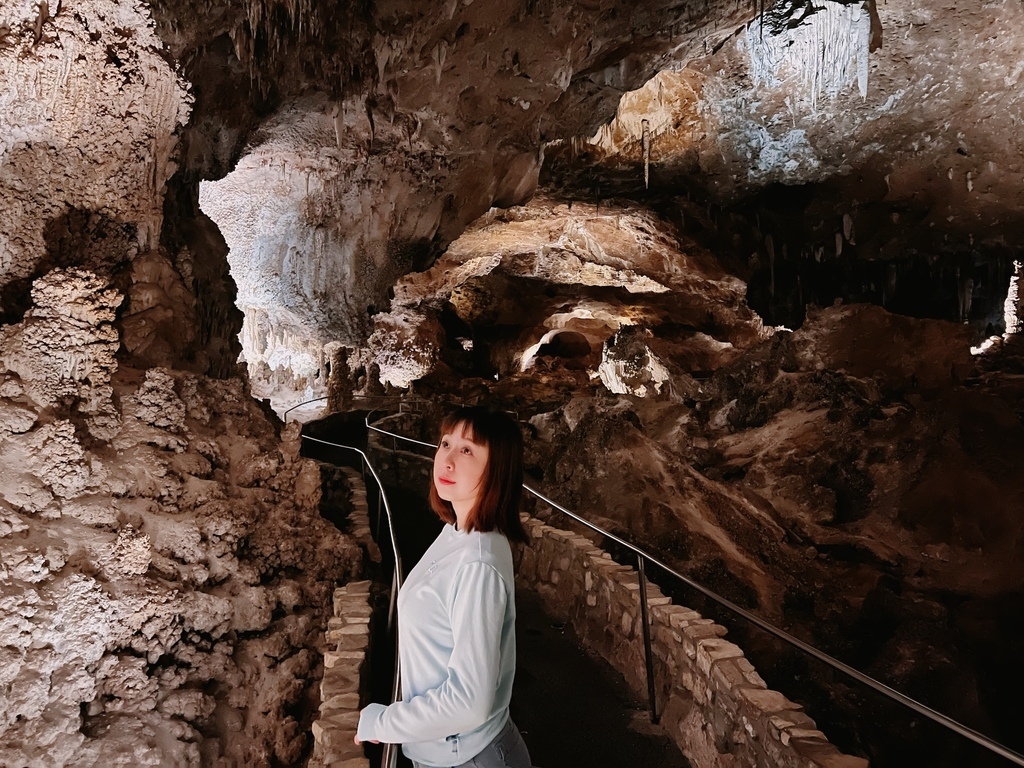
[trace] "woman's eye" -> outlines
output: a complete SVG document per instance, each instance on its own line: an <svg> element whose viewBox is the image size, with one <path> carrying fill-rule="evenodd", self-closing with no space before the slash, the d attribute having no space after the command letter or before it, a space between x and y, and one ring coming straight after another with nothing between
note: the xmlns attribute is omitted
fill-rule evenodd
<svg viewBox="0 0 1024 768"><path fill-rule="evenodd" d="M467 455L471 455L471 449L467 447L466 447L464 448L463 449L463 453Z"/></svg>
<svg viewBox="0 0 1024 768"><path fill-rule="evenodd" d="M448 441L444 440L442 440L440 445L441 445L442 448L447 448L448 446Z"/></svg>

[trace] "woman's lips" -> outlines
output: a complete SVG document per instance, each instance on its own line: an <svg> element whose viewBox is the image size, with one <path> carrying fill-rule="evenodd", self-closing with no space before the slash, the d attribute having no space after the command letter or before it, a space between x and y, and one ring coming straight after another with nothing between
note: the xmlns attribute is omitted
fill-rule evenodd
<svg viewBox="0 0 1024 768"><path fill-rule="evenodd" d="M437 481L443 485L454 485L456 481L448 479L447 478L439 477Z"/></svg>

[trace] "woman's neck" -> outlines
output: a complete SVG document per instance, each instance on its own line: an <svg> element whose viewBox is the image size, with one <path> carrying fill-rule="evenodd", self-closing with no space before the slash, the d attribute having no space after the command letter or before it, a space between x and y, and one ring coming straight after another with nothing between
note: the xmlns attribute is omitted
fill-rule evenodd
<svg viewBox="0 0 1024 768"><path fill-rule="evenodd" d="M465 505L461 504L456 507L453 503L453 507L456 517L456 521L455 526L458 531L466 531L468 522L472 511L472 504Z"/></svg>

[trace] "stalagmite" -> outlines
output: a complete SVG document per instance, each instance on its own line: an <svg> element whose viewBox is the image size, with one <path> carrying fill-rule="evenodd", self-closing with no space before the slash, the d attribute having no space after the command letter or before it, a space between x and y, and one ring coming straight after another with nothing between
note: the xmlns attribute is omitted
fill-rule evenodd
<svg viewBox="0 0 1024 768"><path fill-rule="evenodd" d="M1024 307L1022 303L1021 280L1024 275L1024 262L1016 259L1013 264L1013 273L1010 280L1007 297L1004 302L1004 323L1005 327L1004 338L1008 339L1024 330Z"/></svg>

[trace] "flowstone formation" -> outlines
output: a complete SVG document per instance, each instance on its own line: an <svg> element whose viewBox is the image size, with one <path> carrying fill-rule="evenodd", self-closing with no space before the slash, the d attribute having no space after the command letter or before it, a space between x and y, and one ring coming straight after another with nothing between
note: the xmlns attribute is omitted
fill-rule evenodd
<svg viewBox="0 0 1024 768"><path fill-rule="evenodd" d="M116 366L117 333L110 321L122 298L105 281L83 270L56 271L36 281L32 294L38 303L20 324L4 328L0 373L0 636L5 707L0 715L0 764L33 766L236 765L294 764L310 751L308 727L315 705L315 683L332 590L361 566L358 546L319 517L320 481L316 466L298 457L298 433L290 428L281 439L239 381L216 380L160 367L141 371Z"/></svg>
<svg viewBox="0 0 1024 768"><path fill-rule="evenodd" d="M334 101L320 95L288 104L263 126L253 146L225 179L201 184L200 205L218 225L229 246L228 260L239 291L236 302L243 311L242 352L257 394L272 397L289 390L322 392L329 376L330 342L357 343L368 336L370 310L396 279L414 266L409 255L414 244L421 248L436 235L444 205L439 189L430 188L431 174L439 174L430 146L419 137L414 141L400 125L382 121L378 127L359 101Z"/></svg>

